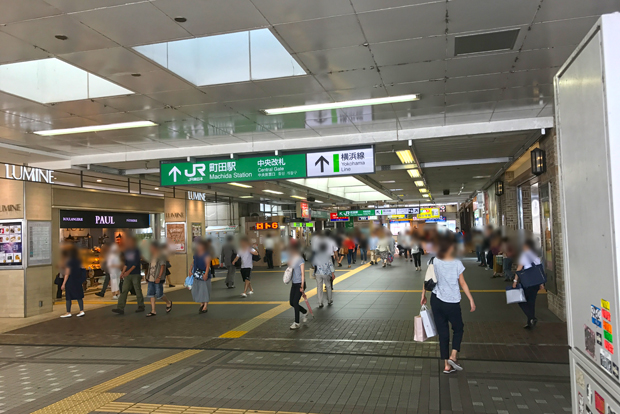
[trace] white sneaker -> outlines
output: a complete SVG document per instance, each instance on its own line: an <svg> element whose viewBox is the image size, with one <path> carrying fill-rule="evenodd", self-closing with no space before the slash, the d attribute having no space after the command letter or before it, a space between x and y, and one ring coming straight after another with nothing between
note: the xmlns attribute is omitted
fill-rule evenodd
<svg viewBox="0 0 620 414"><path fill-rule="evenodd" d="M71 313L67 313L65 314L60 316L60 318L69 318L73 315Z"/></svg>
<svg viewBox="0 0 620 414"><path fill-rule="evenodd" d="M249 292L247 293L251 295L255 293L253 291L249 291Z"/></svg>
<svg viewBox="0 0 620 414"><path fill-rule="evenodd" d="M302 322L304 323L308 323L306 322L308 321L307 314L303 314L302 318Z"/></svg>
<svg viewBox="0 0 620 414"><path fill-rule="evenodd" d="M79 317L83 317L85 314L85 312L83 311L81 311L75 316Z"/></svg>
<svg viewBox="0 0 620 414"><path fill-rule="evenodd" d="M247 298L247 294L243 293L241 295L242 298Z"/></svg>
<svg viewBox="0 0 620 414"><path fill-rule="evenodd" d="M120 297L118 295L114 295L112 298L116 300Z"/></svg>
<svg viewBox="0 0 620 414"><path fill-rule="evenodd" d="M290 327L291 330L295 330L300 328L300 324L294 322Z"/></svg>

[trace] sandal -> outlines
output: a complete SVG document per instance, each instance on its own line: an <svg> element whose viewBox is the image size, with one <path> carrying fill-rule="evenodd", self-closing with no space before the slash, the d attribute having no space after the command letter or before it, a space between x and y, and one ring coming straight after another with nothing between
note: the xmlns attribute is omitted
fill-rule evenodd
<svg viewBox="0 0 620 414"><path fill-rule="evenodd" d="M173 304L174 303L170 302L170 306L166 306L166 313L170 313L170 312L172 308Z"/></svg>
<svg viewBox="0 0 620 414"><path fill-rule="evenodd" d="M147 314L146 317L150 317L158 315L155 313L151 312Z"/></svg>

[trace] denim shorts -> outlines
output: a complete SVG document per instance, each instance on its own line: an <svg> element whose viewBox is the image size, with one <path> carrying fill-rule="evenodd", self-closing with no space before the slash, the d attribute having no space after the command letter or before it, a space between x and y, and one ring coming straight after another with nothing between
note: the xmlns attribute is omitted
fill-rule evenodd
<svg viewBox="0 0 620 414"><path fill-rule="evenodd" d="M150 282L149 280L148 284L147 293L146 297L150 297L148 298L154 297L157 299L163 298L164 294L163 287L164 283L160 283Z"/></svg>

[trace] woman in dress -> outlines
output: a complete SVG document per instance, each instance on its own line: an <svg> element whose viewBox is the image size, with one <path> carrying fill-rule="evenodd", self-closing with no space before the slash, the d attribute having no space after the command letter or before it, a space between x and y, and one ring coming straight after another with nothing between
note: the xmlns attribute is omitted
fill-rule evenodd
<svg viewBox="0 0 620 414"><path fill-rule="evenodd" d="M205 240L197 243L193 264L193 265L189 275L195 277L191 291L194 302L200 303L199 312L200 314L207 313L208 302L210 301L211 287L211 271L210 273L211 258L209 254L209 245Z"/></svg>
<svg viewBox="0 0 620 414"><path fill-rule="evenodd" d="M63 318L68 318L72 316L71 309L72 301L77 300L80 310L80 312L76 315L79 317L85 316L83 300L84 296L83 283L85 279L84 269L82 267L82 263L79 257L79 252L75 246L71 246L68 251L68 258L64 275L64 280L61 287L64 292L65 290L66 304L66 313L60 316Z"/></svg>
<svg viewBox="0 0 620 414"><path fill-rule="evenodd" d="M121 259L120 249L117 244L113 244L110 248L106 257L106 263L110 277L111 286L111 290L113 295L113 299L118 299L120 292L120 280L121 270L123 266Z"/></svg>

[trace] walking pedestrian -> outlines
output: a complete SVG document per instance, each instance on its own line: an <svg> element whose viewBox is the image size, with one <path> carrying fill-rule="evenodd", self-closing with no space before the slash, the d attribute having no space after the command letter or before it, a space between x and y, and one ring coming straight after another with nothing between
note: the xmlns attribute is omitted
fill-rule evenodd
<svg viewBox="0 0 620 414"><path fill-rule="evenodd" d="M530 329L535 327L537 323L535 308L538 291L544 289L544 285L535 285L527 288L523 288L526 302L518 303L527 318L527 323L523 328ZM541 264L541 260L536 251L537 250L535 242L529 238L524 244L522 250L519 260L517 271L525 270L531 268L532 266ZM519 278L516 274L513 284L513 288L516 288L519 280Z"/></svg>
<svg viewBox="0 0 620 414"><path fill-rule="evenodd" d="M434 269L437 283L431 294L431 306L439 339L441 357L444 361L444 373L449 374L463 369L458 362L458 356L464 331L464 327L460 305L461 297L461 288L469 300L471 313L476 310L475 303L463 275L465 268L461 261L456 259L454 241L448 237L443 237L439 239L437 256L433 260ZM423 287L421 305L427 304L426 291ZM451 353L450 350L450 324L453 332Z"/></svg>
<svg viewBox="0 0 620 414"><path fill-rule="evenodd" d="M347 236L344 241L343 244L343 250L344 248L347 256L348 268L351 268L351 266L355 252L355 244L351 237Z"/></svg>
<svg viewBox="0 0 620 414"><path fill-rule="evenodd" d="M268 233L265 238L264 244L265 252L265 257L268 269L272 269L274 268L273 261L273 255L275 244L275 242L271 235L271 234Z"/></svg>
<svg viewBox="0 0 620 414"><path fill-rule="evenodd" d="M211 290L212 285L211 282L212 275L210 271L211 264L210 247L208 241L200 241L196 246L196 254L194 255L192 268L189 275L194 277L194 279L191 291L193 299L196 303L200 303L199 314L208 313L208 304L210 300Z"/></svg>
<svg viewBox="0 0 620 414"><path fill-rule="evenodd" d="M80 259L78 250L75 246L71 246L67 252L67 257L66 268L64 274L64 279L61 288L65 293L66 303L66 313L60 316L63 318L68 318L72 316L71 309L73 299L78 302L80 312L76 315L81 318L85 315L83 302L84 294L83 284L86 276L85 271L82 267L82 263Z"/></svg>
<svg viewBox="0 0 620 414"><path fill-rule="evenodd" d="M110 278L111 286L111 290L113 295L113 299L117 300L119 298L120 290L121 271L123 263L122 263L120 251L118 245L112 244L108 251L105 261L107 266Z"/></svg>
<svg viewBox="0 0 620 414"><path fill-rule="evenodd" d="M378 262L377 254L377 250L379 239L377 235L377 230L373 230L373 231L370 238L369 237L368 247L370 255L370 264L373 265L377 264Z"/></svg>
<svg viewBox="0 0 620 414"><path fill-rule="evenodd" d="M323 294L325 289L327 296L328 305L333 305L331 284L335 278L334 267L332 259L333 257L333 249L328 238L323 237L317 239L315 244L313 262L315 269L315 273L314 273L317 285L317 293L319 308L324 308Z"/></svg>
<svg viewBox="0 0 620 414"><path fill-rule="evenodd" d="M109 248L106 243L102 243L99 254L100 260L100 266L102 271L104 275L104 281L102 285L102 288L100 292L96 292L95 295L103 298L106 292L111 280L108 268L106 259L109 252Z"/></svg>
<svg viewBox="0 0 620 414"><path fill-rule="evenodd" d="M166 313L169 313L172 309L173 304L164 294L165 275L167 258L160 246L157 242L152 242L149 249L151 259L149 265L148 271L146 278L148 284L147 289L147 297L150 298L151 312L146 315L146 317L152 317L157 315L156 308L156 300L163 300L166 304Z"/></svg>
<svg viewBox="0 0 620 414"><path fill-rule="evenodd" d="M305 263L300 251L299 245L296 243L291 243L289 247L289 253L288 266L293 270L291 290L290 291L290 304L294 311L295 319L293 323L290 327L291 330L299 329L300 325L300 313L303 314L301 321L306 324L307 320L307 310L299 303L304 293L306 287L305 280Z"/></svg>
<svg viewBox="0 0 620 414"><path fill-rule="evenodd" d="M393 238L389 232L384 230L378 243L378 250L383 263L382 267L386 267L389 263L388 264L388 259L392 251L393 242Z"/></svg>
<svg viewBox="0 0 620 414"><path fill-rule="evenodd" d="M361 263L362 265L368 262L368 249L369 243L368 238L363 233L359 238L359 246Z"/></svg>
<svg viewBox="0 0 620 414"><path fill-rule="evenodd" d="M144 298L141 287L141 255L140 251L136 246L136 241L134 237L128 237L126 241L126 248L124 252L125 263L121 273L121 279L123 279L123 284L119 298L117 308L113 309L112 312L122 315L126 305L127 297L131 288L134 288L138 305L136 313L145 312Z"/></svg>
<svg viewBox="0 0 620 414"><path fill-rule="evenodd" d="M503 256L503 269L504 281L508 282L513 280L513 276L512 267L515 254L510 238L506 237L502 239L500 254Z"/></svg>
<svg viewBox="0 0 620 414"><path fill-rule="evenodd" d="M240 297L247 298L248 294L253 294L254 292L251 283L251 274L253 266L253 256L259 256L258 251L252 246L251 246L248 238L244 237L241 241L239 251L232 263L234 265L239 259L241 262L241 273L244 284L244 290Z"/></svg>
<svg viewBox="0 0 620 414"><path fill-rule="evenodd" d="M227 237L226 242L222 248L222 258L220 266L225 266L227 270L227 274L225 282L226 286L230 289L235 287L235 278L236 268L233 264L233 261L236 256L236 253L234 243L234 237L231 235Z"/></svg>
<svg viewBox="0 0 620 414"><path fill-rule="evenodd" d="M412 245L412 256L414 263L415 268L416 266L416 271L421 271L421 257L423 252L423 248L421 242L418 240L413 240Z"/></svg>

